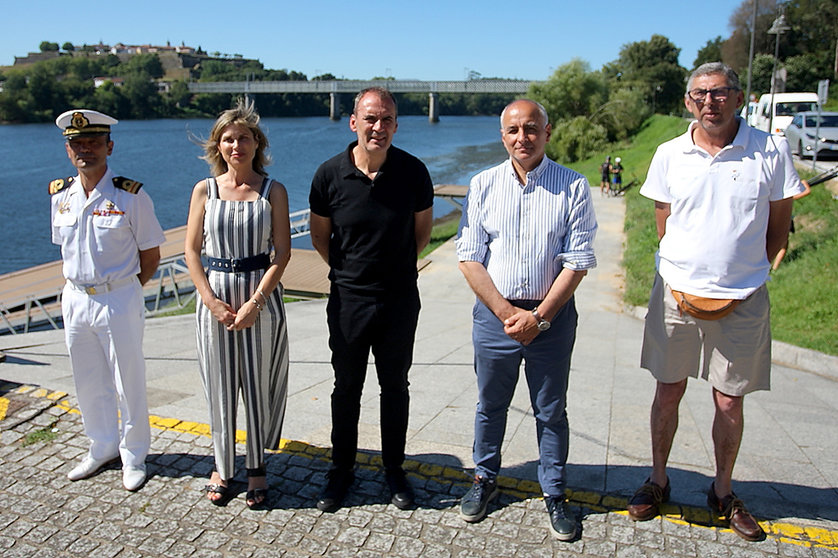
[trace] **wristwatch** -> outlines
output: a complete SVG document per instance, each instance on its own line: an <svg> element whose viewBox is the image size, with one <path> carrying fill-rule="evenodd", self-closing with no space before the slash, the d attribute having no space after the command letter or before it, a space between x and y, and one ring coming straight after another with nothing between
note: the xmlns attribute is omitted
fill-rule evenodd
<svg viewBox="0 0 838 558"><path fill-rule="evenodd" d="M536 318L537 322L537 326L538 330L543 332L549 330L551 326L551 322L541 317L536 308L532 310L532 315Z"/></svg>

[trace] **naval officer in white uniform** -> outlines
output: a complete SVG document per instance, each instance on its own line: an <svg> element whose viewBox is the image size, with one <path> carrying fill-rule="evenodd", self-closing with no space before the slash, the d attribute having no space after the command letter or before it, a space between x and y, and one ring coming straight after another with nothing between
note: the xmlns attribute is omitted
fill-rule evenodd
<svg viewBox="0 0 838 558"><path fill-rule="evenodd" d="M55 122L64 133L67 156L79 172L76 176L52 181L50 185L52 242L61 246L64 276L67 281L62 293L62 306L65 334L86 435L91 439L88 454L67 476L72 481L87 478L112 461L121 458L125 489L138 490L146 480L145 460L150 446L150 434L142 344L144 321L144 302L141 286L154 274L160 259L159 246L165 239L150 198L138 182L115 175L108 167L107 158L113 150L109 127L118 121L96 111L81 109L64 112Z"/></svg>

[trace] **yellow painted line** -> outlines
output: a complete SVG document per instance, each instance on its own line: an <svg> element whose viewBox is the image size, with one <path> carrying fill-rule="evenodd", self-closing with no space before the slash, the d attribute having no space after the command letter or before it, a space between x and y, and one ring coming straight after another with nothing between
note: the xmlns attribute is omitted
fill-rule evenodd
<svg viewBox="0 0 838 558"><path fill-rule="evenodd" d="M8 399L4 397L0 397L0 421L4 420L5 419L9 404L9 400Z"/></svg>
<svg viewBox="0 0 838 558"><path fill-rule="evenodd" d="M838 550L838 531L817 527L803 526L780 522L759 521L767 535L780 543L809 548L822 548ZM733 532L706 508L667 504L662 507L661 519L676 525L699 527L729 533ZM567 489L567 496L572 503L599 511L627 516L627 498L591 491L573 490ZM471 476L463 470L407 459L404 464L404 469L414 475L428 480L442 478L465 485L471 482ZM156 429L190 433L199 436L211 437L210 425L151 415L149 420L150 426ZM328 459L329 449L296 440L281 439L276 450L267 450L271 453L293 454L316 459ZM542 494L538 483L534 481L500 476L497 483L508 493L520 498L541 498ZM77 408L70 406L63 392L51 392L30 386L22 386L14 392L57 400L56 406L67 412L80 414ZM380 455L360 452L357 457L359 466L367 468L380 468L382 464ZM8 404L8 399L0 397L0 421L4 417ZM246 431L236 430L236 444L246 443Z"/></svg>

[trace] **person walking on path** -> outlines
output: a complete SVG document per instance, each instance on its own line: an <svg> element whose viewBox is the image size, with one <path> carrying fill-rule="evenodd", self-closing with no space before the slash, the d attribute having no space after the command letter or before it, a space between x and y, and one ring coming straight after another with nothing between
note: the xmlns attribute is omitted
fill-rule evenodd
<svg viewBox="0 0 838 558"><path fill-rule="evenodd" d="M268 143L253 104L240 100L235 108L225 111L218 117L204 146L205 156L215 177L199 181L194 187L189 210L185 247L185 260L199 296L196 311L198 358L202 380L208 403L216 469L205 489L212 504L224 505L231 496L229 484L234 475L237 405L240 391L246 410L247 435L245 465L248 479L246 503L250 509L269 505L264 450L278 447L285 412L289 363L287 324L280 279L290 259L290 226L287 194L284 186L265 174ZM205 272L201 258L202 249L206 254L210 268Z"/></svg>
<svg viewBox="0 0 838 558"><path fill-rule="evenodd" d="M145 461L151 444L146 387L146 372L142 346L145 308L142 287L155 273L160 259L159 245L166 239L155 215L152 201L139 182L114 174L107 163L114 146L109 130L118 120L104 114L86 109L66 111L55 120L66 139L66 153L78 172L76 176L52 181L50 185L52 242L61 246L65 283L61 299L65 336L85 432L90 440L89 450L80 463L69 472L68 479L75 481L90 477L107 464L121 457L124 488L137 491L146 481Z"/></svg>
<svg viewBox="0 0 838 558"><path fill-rule="evenodd" d="M601 165L600 169L601 173L601 177L600 190L601 196L608 195L610 187L611 167L611 158L609 154Z"/></svg>
<svg viewBox="0 0 838 558"><path fill-rule="evenodd" d="M659 245L657 273L650 297L640 362L658 380L651 412L652 473L627 504L630 517L645 521L659 514L659 506L670 498L671 489L666 467L678 425L678 409L690 376L710 381L715 412L712 430L716 465L715 479L709 486L707 501L713 513L723 515L735 533L750 541L763 538L763 530L732 490L732 473L743 435L743 406L745 394L770 388L771 342L767 281L772 260L788 237L793 196L804 190L796 173L786 140L751 128L736 114L744 98L737 74L723 63L707 63L694 70L688 82L685 105L695 118L685 134L661 145L655 154L640 194L654 200Z"/></svg>
<svg viewBox="0 0 838 558"><path fill-rule="evenodd" d="M562 541L574 539L578 523L567 506L565 471L569 442L566 396L577 322L573 293L589 269L596 265L593 245L597 227L589 185L583 175L557 164L544 155L551 131L548 116L542 105L529 100L517 100L506 107L501 114L501 138L510 159L473 177L469 188L456 240L459 267L477 298L473 312L473 344L478 393L473 451L475 474L472 486L461 501L460 516L471 523L481 520L487 512L487 506L498 494L497 478L501 465L501 448L509 409L523 360L535 419L539 454L538 476L548 512L552 534Z"/></svg>
<svg viewBox="0 0 838 558"><path fill-rule="evenodd" d="M310 227L313 246L330 268L331 289L326 311L335 381L331 399L332 429L332 465L316 506L322 511L333 512L339 508L354 480L361 398L370 351L374 354L379 385L382 458L392 503L403 510L413 506L414 494L403 469L409 412L408 372L411 366L420 305L417 283L417 256L429 241L432 222L433 186L427 169L420 160L391 144L398 127L396 102L391 93L381 87L362 90L356 97L349 125L358 138L343 152L320 165L313 178L310 195L311 220Z"/></svg>
<svg viewBox="0 0 838 558"><path fill-rule="evenodd" d="M610 194L616 196L620 191L622 187L622 174L624 169L621 163L621 157L616 157L613 165L611 165L611 180L612 184L611 187Z"/></svg>

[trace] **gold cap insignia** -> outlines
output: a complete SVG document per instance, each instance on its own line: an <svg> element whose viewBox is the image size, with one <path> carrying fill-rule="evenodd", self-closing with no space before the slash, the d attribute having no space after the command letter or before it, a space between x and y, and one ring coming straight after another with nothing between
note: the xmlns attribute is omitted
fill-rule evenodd
<svg viewBox="0 0 838 558"><path fill-rule="evenodd" d="M91 122L80 112L74 112L71 119L71 126L78 129L82 129L88 126Z"/></svg>

